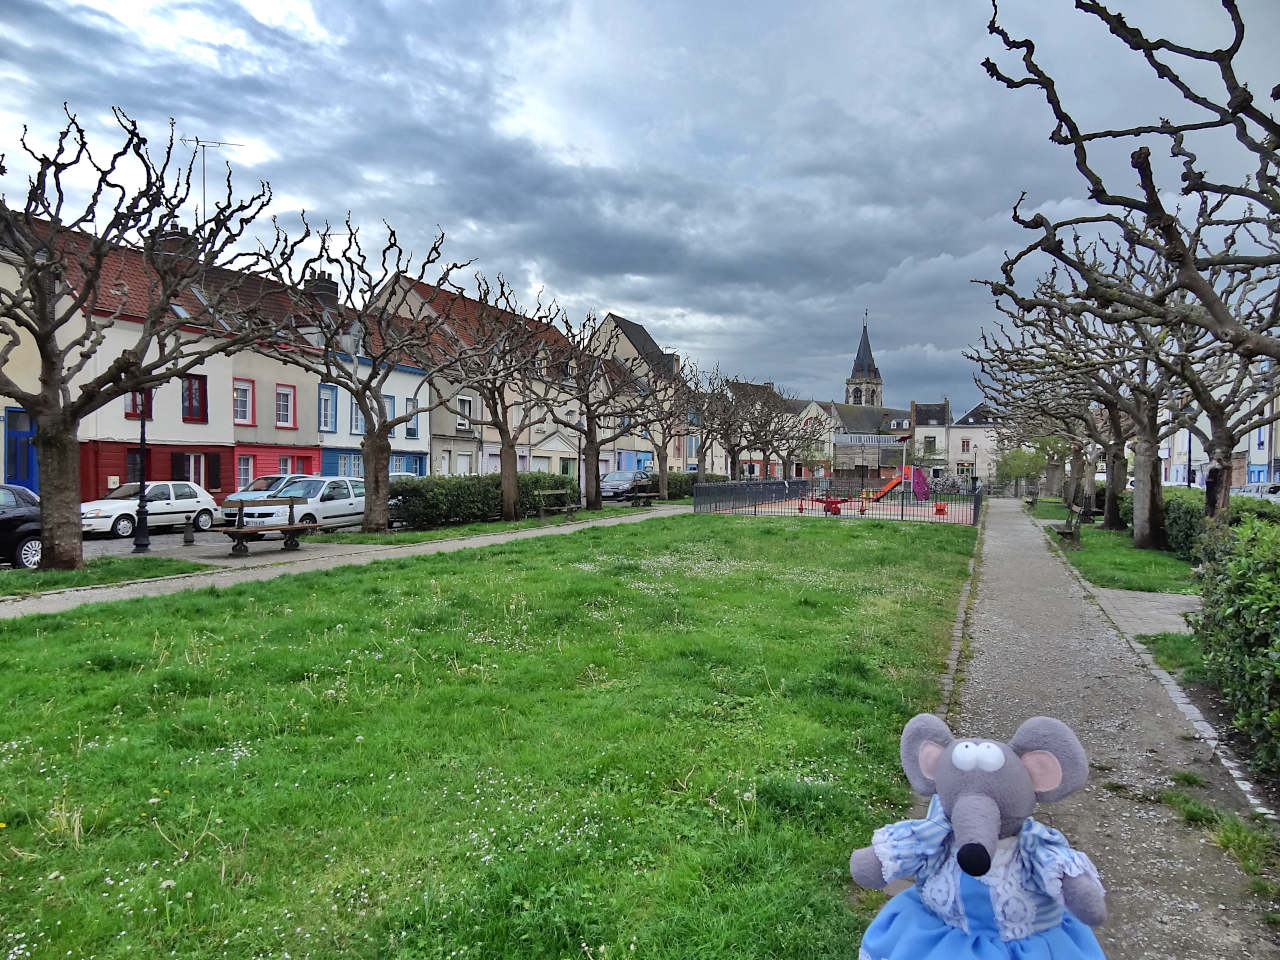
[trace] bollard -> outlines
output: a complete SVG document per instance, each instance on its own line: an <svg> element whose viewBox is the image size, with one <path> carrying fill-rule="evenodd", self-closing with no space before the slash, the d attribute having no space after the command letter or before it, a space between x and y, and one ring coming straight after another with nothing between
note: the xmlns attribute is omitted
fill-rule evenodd
<svg viewBox="0 0 1280 960"><path fill-rule="evenodd" d="M190 546L195 544L195 537L192 516L188 514L185 518L183 529L183 546Z"/></svg>

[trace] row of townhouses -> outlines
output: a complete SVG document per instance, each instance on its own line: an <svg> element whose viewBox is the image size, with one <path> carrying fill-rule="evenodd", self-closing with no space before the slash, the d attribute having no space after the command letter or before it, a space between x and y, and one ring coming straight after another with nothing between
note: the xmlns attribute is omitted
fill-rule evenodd
<svg viewBox="0 0 1280 960"><path fill-rule="evenodd" d="M81 497L91 500L140 477L142 450L139 431L145 418L149 479L184 479L200 483L220 500L260 475L289 472L363 476L361 442L366 429L357 403L337 385L322 383L318 375L249 349L234 354L213 356L189 374L141 394L124 397L89 414L80 424ZM439 407L419 414L393 431L392 472L420 475L463 475L499 472L499 443L492 428L473 426L469 418ZM147 290L140 253L121 249L122 274L135 280L122 285L122 306L84 371L89 378L133 343L147 308L136 292ZM547 421L527 429L519 438L518 469L584 476L577 434ZM28 414L11 399L0 397L4 434L2 470L5 481L40 491L34 427ZM615 353L644 359L654 373L672 376L679 358L662 352L642 325L610 313L605 322L617 331ZM601 474L617 469L654 468L655 448L642 431L605 446L600 455ZM414 408L426 371L402 364L392 372L383 394L389 412L402 413ZM34 385L40 366L35 345L21 340L5 359L6 372ZM698 438L693 434L672 441L669 470L696 470ZM476 408L479 399L464 392L452 403L461 414ZM0 257L0 284L15 284L15 266ZM711 470L725 470L722 456L708 463ZM343 356L345 363L369 362L358 356Z"/></svg>

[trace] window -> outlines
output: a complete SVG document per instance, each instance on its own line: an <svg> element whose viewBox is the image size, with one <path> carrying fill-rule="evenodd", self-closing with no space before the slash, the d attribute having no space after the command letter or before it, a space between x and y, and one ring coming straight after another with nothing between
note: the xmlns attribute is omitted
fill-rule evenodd
<svg viewBox="0 0 1280 960"><path fill-rule="evenodd" d="M292 458L288 456L280 456L278 459L278 471L282 474L288 474L292 472Z"/></svg>
<svg viewBox="0 0 1280 960"><path fill-rule="evenodd" d="M971 443L969 439L961 439L961 453L970 453L970 443Z"/></svg>
<svg viewBox="0 0 1280 960"><path fill-rule="evenodd" d="M971 477L974 473L974 464L970 462L957 462L957 475L961 477Z"/></svg>
<svg viewBox="0 0 1280 960"><path fill-rule="evenodd" d="M277 384L275 393L276 421L276 426L280 428L296 429L295 409L296 387L288 384Z"/></svg>
<svg viewBox="0 0 1280 960"><path fill-rule="evenodd" d="M395 409L395 399L393 395L382 398L384 416L388 422L396 417ZM392 437L395 437L395 429L393 426L387 434Z"/></svg>
<svg viewBox="0 0 1280 960"><path fill-rule="evenodd" d="M126 403L125 416L129 419L140 419L145 405L146 420L153 420L153 409L154 389L143 391L136 391L126 395Z"/></svg>
<svg viewBox="0 0 1280 960"><path fill-rule="evenodd" d="M188 375L183 377L181 382L182 394L182 418L184 422L208 423L207 392L207 377L203 375Z"/></svg>
<svg viewBox="0 0 1280 960"><path fill-rule="evenodd" d="M253 478L254 457L247 455L241 455L237 457L236 466L236 486L238 490L247 487Z"/></svg>
<svg viewBox="0 0 1280 960"><path fill-rule="evenodd" d="M391 472L396 473L400 473L415 472L409 470L407 464L407 458L402 455L393 455L391 458Z"/></svg>
<svg viewBox="0 0 1280 960"><path fill-rule="evenodd" d="M471 398L465 397L459 397L457 400L457 408L459 412L457 420L457 428L461 430L470 430L472 426L471 418L473 410L473 403Z"/></svg>
<svg viewBox="0 0 1280 960"><path fill-rule="evenodd" d="M193 500L197 499L197 495L194 489L189 484L183 483L173 483L173 499L178 500Z"/></svg>
<svg viewBox="0 0 1280 960"><path fill-rule="evenodd" d="M352 397L350 403L350 433L360 435L365 434L365 423L363 414L355 398Z"/></svg>
<svg viewBox="0 0 1280 960"><path fill-rule="evenodd" d="M559 461L560 474L564 476L572 476L574 463L572 458L565 457L561 457Z"/></svg>
<svg viewBox="0 0 1280 960"><path fill-rule="evenodd" d="M233 423L237 425L256 425L256 408L255 385L254 380L238 379L233 379Z"/></svg>
<svg viewBox="0 0 1280 960"><path fill-rule="evenodd" d="M351 492L353 497L363 497L365 494L365 488L363 482L357 479L353 479L351 482Z"/></svg>
<svg viewBox="0 0 1280 960"><path fill-rule="evenodd" d="M337 473L341 476L363 476L363 462L361 454L340 454L338 458L338 468Z"/></svg>
<svg viewBox="0 0 1280 960"><path fill-rule="evenodd" d="M405 423L405 439L418 439L418 414L415 412L413 418ZM406 411L416 411L418 409L417 404L414 398L405 398L405 407Z"/></svg>
<svg viewBox="0 0 1280 960"><path fill-rule="evenodd" d="M928 436L924 438L924 451L926 455L932 455L936 454L937 448L936 438L932 436Z"/></svg>
<svg viewBox="0 0 1280 960"><path fill-rule="evenodd" d="M321 384L318 389L318 431L323 432L336 432L337 428L336 421L337 385Z"/></svg>

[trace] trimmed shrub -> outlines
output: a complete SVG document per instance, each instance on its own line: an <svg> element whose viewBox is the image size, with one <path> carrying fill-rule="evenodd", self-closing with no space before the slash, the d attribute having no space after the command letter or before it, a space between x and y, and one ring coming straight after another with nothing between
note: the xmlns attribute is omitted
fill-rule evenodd
<svg viewBox="0 0 1280 960"><path fill-rule="evenodd" d="M1205 538L1205 563L1201 575L1203 611L1189 619L1193 630L1205 653L1205 665L1209 675L1233 713L1233 725L1250 739L1254 747L1253 765L1261 772L1273 774L1280 771L1280 629L1280 526L1250 517L1228 533L1210 530Z"/></svg>
<svg viewBox="0 0 1280 960"><path fill-rule="evenodd" d="M501 515L501 477L497 474L453 477L435 476L393 481L390 490L395 519L411 529L424 530L450 525L499 519ZM575 478L549 473L519 473L519 496L517 512L522 517L537 513L538 505L533 493L538 490L568 489L574 502L580 498Z"/></svg>
<svg viewBox="0 0 1280 960"><path fill-rule="evenodd" d="M1202 489L1167 486L1163 488L1164 519L1170 550L1183 559L1192 560L1196 555L1198 542L1204 531L1204 518L1205 494ZM1230 523L1234 525L1248 520L1259 519L1273 523L1280 523L1280 505L1260 498L1237 496L1230 500ZM1121 517L1126 526L1133 526L1133 491L1126 491L1120 498Z"/></svg>
<svg viewBox="0 0 1280 960"><path fill-rule="evenodd" d="M691 472L675 472L669 471L666 475L668 487L668 499L672 500L685 498L693 496L693 488L697 475ZM725 482L729 479L725 476L705 473L703 482Z"/></svg>

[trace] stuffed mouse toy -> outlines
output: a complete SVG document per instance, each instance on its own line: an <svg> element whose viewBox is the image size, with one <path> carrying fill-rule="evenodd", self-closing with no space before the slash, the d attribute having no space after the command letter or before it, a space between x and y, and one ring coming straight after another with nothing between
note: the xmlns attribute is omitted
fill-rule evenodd
<svg viewBox="0 0 1280 960"><path fill-rule="evenodd" d="M1062 834L1031 819L1037 802L1057 801L1083 787L1088 777L1087 755L1072 731L1059 720L1039 716L1025 721L1008 744L987 739L956 739L946 725L933 714L920 714L907 723L901 739L901 763L915 792L932 798L926 819L900 822L875 830L871 846L854 851L850 863L852 879L864 887L880 889L895 879L914 879L915 885L892 898L865 931L858 960L1079 960L1105 957L1091 929L1106 921L1104 891L1095 868L1085 855L1071 848Z"/></svg>

